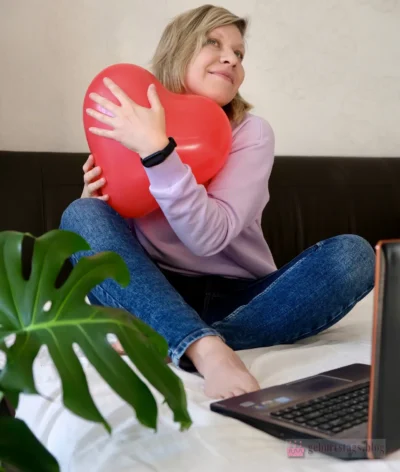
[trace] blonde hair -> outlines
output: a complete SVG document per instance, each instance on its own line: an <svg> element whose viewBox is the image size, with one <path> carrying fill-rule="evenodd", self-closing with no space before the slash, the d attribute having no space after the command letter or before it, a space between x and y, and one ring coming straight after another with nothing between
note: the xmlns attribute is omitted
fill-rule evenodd
<svg viewBox="0 0 400 472"><path fill-rule="evenodd" d="M199 52L208 33L215 28L228 25L235 25L244 38L248 25L248 19L239 17L224 8L207 4L187 11L172 19L163 32L151 62L151 71L164 86L169 90L176 93L184 92L184 80L187 67L193 56ZM240 123L243 119L246 112L253 108L238 92L231 102L223 107L224 110L231 122Z"/></svg>

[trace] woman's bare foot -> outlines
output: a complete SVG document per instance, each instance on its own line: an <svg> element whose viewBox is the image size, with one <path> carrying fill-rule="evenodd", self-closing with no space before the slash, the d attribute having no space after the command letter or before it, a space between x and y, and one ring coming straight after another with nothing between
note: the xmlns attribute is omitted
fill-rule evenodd
<svg viewBox="0 0 400 472"><path fill-rule="evenodd" d="M187 349L186 354L192 361L199 372L203 375L205 383L204 391L207 396L213 398L227 398L239 395L260 389L258 382L250 373L237 354L230 348L217 336L207 336L195 342Z"/></svg>

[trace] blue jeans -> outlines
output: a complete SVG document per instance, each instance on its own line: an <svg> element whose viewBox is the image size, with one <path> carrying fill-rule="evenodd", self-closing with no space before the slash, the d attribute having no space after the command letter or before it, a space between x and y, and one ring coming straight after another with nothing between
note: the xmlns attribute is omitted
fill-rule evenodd
<svg viewBox="0 0 400 472"><path fill-rule="evenodd" d="M170 359L176 365L193 371L193 366L184 354L190 344L207 335L220 336L232 349L237 350L292 343L317 334L333 325L345 316L374 286L375 253L371 245L360 236L348 234L336 236L319 242L304 251L280 269L260 279L232 279L213 275L194 277L160 269L149 257L123 218L105 202L92 198L73 201L63 213L60 228L78 233L89 243L91 250L77 252L70 258L73 265L82 257L105 251L114 251L123 258L129 270L131 278L128 286L124 288L111 278L96 286L87 296L93 304L122 308L135 315L161 334L168 341Z"/></svg>

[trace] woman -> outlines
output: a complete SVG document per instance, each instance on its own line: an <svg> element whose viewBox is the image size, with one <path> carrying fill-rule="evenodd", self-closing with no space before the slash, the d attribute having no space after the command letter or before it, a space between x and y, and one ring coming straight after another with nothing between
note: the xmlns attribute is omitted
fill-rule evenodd
<svg viewBox="0 0 400 472"><path fill-rule="evenodd" d="M171 150L164 161L145 169L150 181L150 191L161 208L142 218L125 220L106 203L108 196L98 194L105 181L99 178L102 169L93 166L92 155L83 166L85 183L82 198L72 203L63 214L61 228L75 231L88 241L92 249L72 256L74 265L80 257L103 251L113 251L123 256L131 275L131 283L124 289L110 279L97 286L89 295L91 303L123 308L139 317L166 338L172 363L186 369L195 368L204 378L204 392L212 398L226 398L261 388L234 351L297 341L320 332L338 321L373 288L375 255L368 242L355 235L341 235L316 243L278 271L263 235L260 223L263 210L269 199L268 183L274 160L274 133L267 121L250 113L251 106L240 96L239 89L244 79L245 34L248 22L220 7L206 5L178 15L165 29L153 59L153 73L172 92L197 94L211 98L224 109L232 125L232 150L224 167L206 188L197 184L189 167L183 164L176 150ZM139 154L143 159L167 146L164 111L153 88L149 88L148 95L151 108L140 107L131 101L117 85L108 80L107 85L120 102L120 107L96 95L91 97L114 117L90 109L86 112L112 129L92 128L90 132L116 140Z"/></svg>

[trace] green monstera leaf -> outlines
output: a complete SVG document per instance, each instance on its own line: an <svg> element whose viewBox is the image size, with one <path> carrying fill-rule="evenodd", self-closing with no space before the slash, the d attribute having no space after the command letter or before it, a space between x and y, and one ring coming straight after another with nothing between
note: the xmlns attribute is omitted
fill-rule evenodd
<svg viewBox="0 0 400 472"><path fill-rule="evenodd" d="M42 472L59 472L60 469L56 460L37 439L25 423L19 419L7 417L0 417L0 458L9 465L18 467L18 470L28 471L35 470Z"/></svg>
<svg viewBox="0 0 400 472"><path fill-rule="evenodd" d="M107 278L113 278L124 287L129 284L129 272L122 258L114 252L104 252L81 258L62 285L58 287L56 281L67 258L76 252L91 249L82 236L63 230L53 230L37 238L27 233L8 231L0 233L0 349L5 352L7 361L0 375L0 388L12 402L16 401L20 392L38 394L34 381L32 365L42 345L46 345L61 378L64 406L81 418L101 423L110 431L110 427L97 408L89 391L87 380L73 345L77 344L89 361L113 390L135 410L137 418L143 425L156 429L157 417L157 404L149 388L115 351L107 339L108 334L116 334L126 354L140 372L163 396L174 414L174 420L180 423L181 430L189 428L192 422L187 409L186 397L182 382L164 362L167 355L167 342L156 331L131 314L121 309L86 304L85 298L92 288ZM28 237L34 240L30 271L29 275L23 274L22 255L23 240ZM3 341L11 335L16 335L13 344L6 349Z"/></svg>

